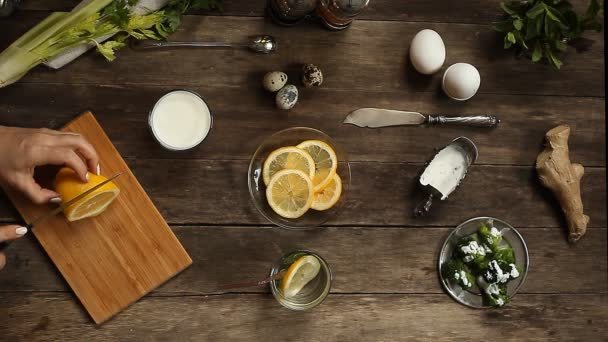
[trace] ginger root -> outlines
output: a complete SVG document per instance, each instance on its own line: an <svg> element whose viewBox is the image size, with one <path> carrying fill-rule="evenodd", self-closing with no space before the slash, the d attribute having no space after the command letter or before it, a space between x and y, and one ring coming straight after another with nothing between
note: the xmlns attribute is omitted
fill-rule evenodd
<svg viewBox="0 0 608 342"><path fill-rule="evenodd" d="M551 190L559 202L566 219L569 231L568 238L570 242L576 242L585 234L589 220L589 216L584 215L580 189L580 181L584 173L584 167L579 164L572 164L569 157L568 139L570 134L570 127L567 125L560 125L547 132L545 136L546 140L545 149L538 155L536 163L536 169L540 180L543 185Z"/></svg>

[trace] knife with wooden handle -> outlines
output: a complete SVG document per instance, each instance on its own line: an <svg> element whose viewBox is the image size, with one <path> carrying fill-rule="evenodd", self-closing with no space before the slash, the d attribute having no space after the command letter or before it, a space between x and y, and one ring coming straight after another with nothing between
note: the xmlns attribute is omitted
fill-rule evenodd
<svg viewBox="0 0 608 342"><path fill-rule="evenodd" d="M441 124L455 124L479 127L496 127L500 121L498 118L492 115L484 115L456 117L439 115L424 115L420 113L372 108L361 108L350 113L343 122L361 127L367 127L374 128L390 126L409 125L419 125L426 124L430 125Z"/></svg>

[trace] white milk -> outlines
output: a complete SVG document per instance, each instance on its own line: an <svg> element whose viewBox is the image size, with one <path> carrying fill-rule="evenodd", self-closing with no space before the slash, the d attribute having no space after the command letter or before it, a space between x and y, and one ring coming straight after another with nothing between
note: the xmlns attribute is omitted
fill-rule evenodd
<svg viewBox="0 0 608 342"><path fill-rule="evenodd" d="M195 147L203 141L209 132L212 122L210 111L205 102L197 95L188 91L178 90L169 93L163 96L155 105L150 116L149 122L155 137L165 148L176 150L186 150Z"/></svg>
<svg viewBox="0 0 608 342"><path fill-rule="evenodd" d="M421 185L430 185L442 194L442 200L447 198L450 193L457 187L459 183L464 177L468 166L467 155L466 151L456 144L450 144L439 152L433 159L420 178Z"/></svg>

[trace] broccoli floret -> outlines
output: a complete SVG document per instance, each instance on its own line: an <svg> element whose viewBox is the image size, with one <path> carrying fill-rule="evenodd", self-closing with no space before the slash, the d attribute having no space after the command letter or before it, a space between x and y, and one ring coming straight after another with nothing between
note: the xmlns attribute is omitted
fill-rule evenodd
<svg viewBox="0 0 608 342"><path fill-rule="evenodd" d="M485 305L489 305L495 307L501 307L510 301L510 297L507 294L507 288L506 284L501 284L493 283L489 284L482 279L478 279L478 284L483 290L482 297Z"/></svg>
<svg viewBox="0 0 608 342"><path fill-rule="evenodd" d="M511 263L507 263L503 261L499 260L491 260L488 265L488 269L483 274L483 278L490 283L494 283L505 284L509 281L519 277L521 271L515 264Z"/></svg>
<svg viewBox="0 0 608 342"><path fill-rule="evenodd" d="M496 260L500 261L507 264L514 264L515 262L515 256L512 248L510 247L504 247L504 246L497 249L494 253L493 258Z"/></svg>
<svg viewBox="0 0 608 342"><path fill-rule="evenodd" d="M443 265L443 276L450 281L459 285L465 289L471 288L475 281L475 277L468 271L465 265L461 260L457 259L451 259Z"/></svg>
<svg viewBox="0 0 608 342"><path fill-rule="evenodd" d="M488 255L493 251L484 244L479 242L475 235L461 239L456 248L456 255L462 259L464 263L477 273L485 271L487 269L489 260Z"/></svg>
<svg viewBox="0 0 608 342"><path fill-rule="evenodd" d="M482 224L478 231L479 241L488 246L493 251L499 250L499 246L502 239L502 236L499 230L491 225L486 224Z"/></svg>

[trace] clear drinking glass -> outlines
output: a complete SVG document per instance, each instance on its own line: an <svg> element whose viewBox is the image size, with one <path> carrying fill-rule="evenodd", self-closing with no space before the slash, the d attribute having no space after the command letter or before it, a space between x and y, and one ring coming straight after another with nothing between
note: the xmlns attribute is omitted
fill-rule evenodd
<svg viewBox="0 0 608 342"><path fill-rule="evenodd" d="M270 276L273 276L282 271L286 271L293 263L301 257L307 255L311 255L317 258L320 264L320 270L316 277L307 284L296 296L289 298L285 297L281 288L281 279L274 280L270 282L271 291L277 301L282 305L287 308L300 311L310 309L322 303L329 293L331 287L332 275L330 267L324 259L318 254L309 250L301 249L297 249L284 254L275 264L270 271Z"/></svg>

